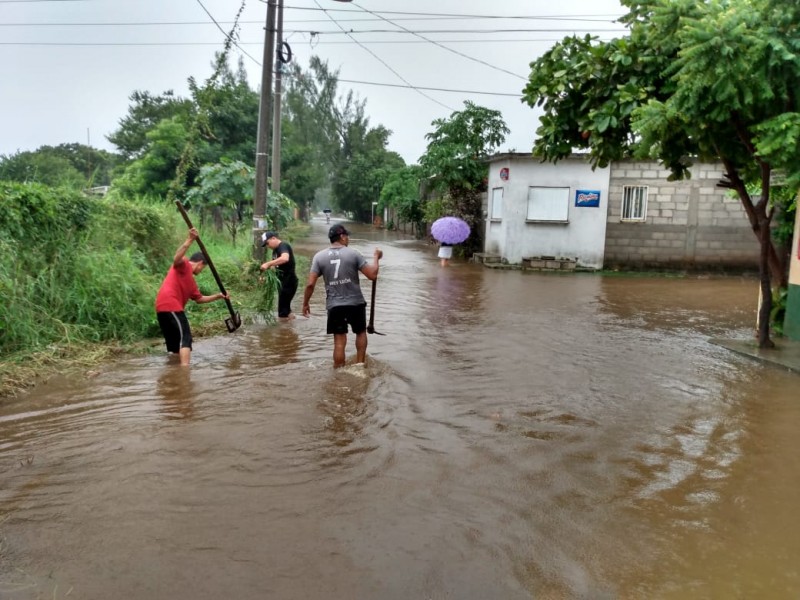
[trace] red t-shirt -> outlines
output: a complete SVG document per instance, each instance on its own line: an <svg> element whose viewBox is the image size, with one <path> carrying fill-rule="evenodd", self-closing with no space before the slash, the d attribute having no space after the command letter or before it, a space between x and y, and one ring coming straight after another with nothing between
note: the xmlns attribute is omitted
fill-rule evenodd
<svg viewBox="0 0 800 600"><path fill-rule="evenodd" d="M171 267L158 292L155 303L156 312L183 312L189 299L198 300L202 295L197 285L188 260L184 258L178 266Z"/></svg>

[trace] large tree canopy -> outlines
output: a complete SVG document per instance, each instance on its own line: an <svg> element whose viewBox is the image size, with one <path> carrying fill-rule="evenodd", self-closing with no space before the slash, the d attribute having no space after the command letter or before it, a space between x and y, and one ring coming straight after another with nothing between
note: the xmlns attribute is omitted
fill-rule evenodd
<svg viewBox="0 0 800 600"><path fill-rule="evenodd" d="M106 151L75 143L54 146L41 146L37 150L20 152L8 156L0 155L0 180L41 183L52 186L59 186L75 188L83 188L90 186L109 185L112 168L118 157Z"/></svg>
<svg viewBox="0 0 800 600"><path fill-rule="evenodd" d="M437 119L432 122L434 130L426 135L428 142L426 152L420 159L420 164L427 176L433 178L440 188L450 190L456 188L471 190L480 188L486 176L486 166L483 161L502 143L509 132L500 112L466 101L464 110L453 112L447 119Z"/></svg>
<svg viewBox="0 0 800 600"><path fill-rule="evenodd" d="M629 26L630 35L604 43L590 37L564 39L531 65L532 73L524 92L527 103L544 109L533 153L555 162L577 149L588 149L593 164L602 166L626 156L657 158L670 169L674 178L686 177L693 160L720 160L727 176L722 184L736 191L761 244L761 288L764 300L760 315L759 341L762 347L770 346L769 327L772 276L785 285L786 261L777 251L769 233L774 207L770 201L773 173L778 168L796 183L800 169L800 99L795 86L800 77L800 40L795 31L800 18L800 3L774 0L622 0L630 12L620 20ZM758 181L759 194L754 197L748 191L747 182Z"/></svg>
<svg viewBox="0 0 800 600"><path fill-rule="evenodd" d="M387 149L390 131L381 125L371 126L365 110L366 101L358 99L352 91L340 94L338 87L338 71L332 71L324 60L312 56L309 71L304 73L296 66L290 73L283 118L282 187L303 205L312 205L320 189L330 187L335 206L361 220L369 220L373 200L377 201L380 190L389 173L404 166L403 158Z"/></svg>
<svg viewBox="0 0 800 600"><path fill-rule="evenodd" d="M387 179L381 190L379 205L380 210L387 207L395 209L400 221L413 223L417 228L418 235L421 235L425 212L420 192L421 170L419 165L409 165L391 173Z"/></svg>
<svg viewBox="0 0 800 600"><path fill-rule="evenodd" d="M481 192L485 191L486 167L485 159L498 148L509 131L500 112L466 101L463 110L453 112L447 119L437 119L432 122L434 130L426 135L428 146L420 161L421 170L435 189L444 194L441 205L444 213L462 218L471 226L471 236L464 244L465 251L469 254L481 246L481 237L477 226L482 220ZM432 217L441 215L428 214Z"/></svg>
<svg viewBox="0 0 800 600"><path fill-rule="evenodd" d="M180 116L185 119L192 113L192 104L190 100L177 97L171 89L159 95L154 95L147 91L134 91L129 98L131 103L128 109L128 114L119 121L119 128L107 136L108 140L116 146L125 158L132 159L141 156L148 147L147 134L163 120Z"/></svg>

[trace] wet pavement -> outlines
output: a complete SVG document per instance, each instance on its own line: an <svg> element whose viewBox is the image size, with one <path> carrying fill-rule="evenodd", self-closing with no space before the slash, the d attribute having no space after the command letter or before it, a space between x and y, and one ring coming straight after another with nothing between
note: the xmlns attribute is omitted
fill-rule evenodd
<svg viewBox="0 0 800 600"><path fill-rule="evenodd" d="M784 338L776 338L772 337L775 347L770 349L760 349L756 341L729 339L712 339L710 342L738 353L777 367L787 369L796 373L800 373L800 342Z"/></svg>

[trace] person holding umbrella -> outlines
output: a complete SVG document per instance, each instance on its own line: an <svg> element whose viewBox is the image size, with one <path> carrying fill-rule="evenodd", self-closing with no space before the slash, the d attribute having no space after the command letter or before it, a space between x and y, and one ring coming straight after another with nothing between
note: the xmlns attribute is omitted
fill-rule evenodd
<svg viewBox="0 0 800 600"><path fill-rule="evenodd" d="M456 217L446 216L436 220L431 227L431 234L440 244L438 255L442 267L448 266L449 262L452 257L452 246L462 242L468 238L470 233L470 226L464 221Z"/></svg>
<svg viewBox="0 0 800 600"><path fill-rule="evenodd" d="M441 241L440 246L438 253L438 257L441 259L440 262L441 266L445 267L449 265L449 261L452 257L452 245Z"/></svg>

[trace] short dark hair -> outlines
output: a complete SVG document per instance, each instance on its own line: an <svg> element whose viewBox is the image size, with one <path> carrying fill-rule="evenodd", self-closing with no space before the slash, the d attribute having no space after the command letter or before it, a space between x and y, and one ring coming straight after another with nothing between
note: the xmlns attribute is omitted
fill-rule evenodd
<svg viewBox="0 0 800 600"><path fill-rule="evenodd" d="M349 231L341 224L337 224L332 226L329 230L329 239L331 243L335 242L343 235L349 235Z"/></svg>
<svg viewBox="0 0 800 600"><path fill-rule="evenodd" d="M206 264L206 260L204 255L202 252L198 251L191 255L189 259L190 262L201 263Z"/></svg>

